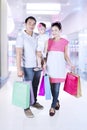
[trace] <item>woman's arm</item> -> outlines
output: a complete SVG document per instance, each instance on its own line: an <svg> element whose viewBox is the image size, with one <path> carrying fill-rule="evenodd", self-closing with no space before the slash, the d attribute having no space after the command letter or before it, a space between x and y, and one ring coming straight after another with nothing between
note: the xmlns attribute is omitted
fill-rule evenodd
<svg viewBox="0 0 87 130"><path fill-rule="evenodd" d="M68 64L71 68L72 69L73 69L74 71L75 67L72 63L68 55L68 45L65 46L64 57L65 59Z"/></svg>

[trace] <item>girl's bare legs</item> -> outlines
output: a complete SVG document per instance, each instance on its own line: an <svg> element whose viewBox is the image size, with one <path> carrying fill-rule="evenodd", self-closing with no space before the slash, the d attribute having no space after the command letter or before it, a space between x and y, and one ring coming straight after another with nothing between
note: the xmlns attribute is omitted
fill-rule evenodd
<svg viewBox="0 0 87 130"><path fill-rule="evenodd" d="M42 69L41 60L42 62L42 55L41 57L40 52L37 52L37 67L33 70L37 71Z"/></svg>
<svg viewBox="0 0 87 130"><path fill-rule="evenodd" d="M42 58L38 56L37 57L37 67L39 68L43 67L41 65Z"/></svg>

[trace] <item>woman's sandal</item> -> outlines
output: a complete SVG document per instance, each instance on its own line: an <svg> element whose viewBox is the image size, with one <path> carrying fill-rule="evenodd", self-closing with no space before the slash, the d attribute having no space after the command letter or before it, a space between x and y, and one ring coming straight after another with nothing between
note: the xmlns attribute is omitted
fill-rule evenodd
<svg viewBox="0 0 87 130"><path fill-rule="evenodd" d="M54 116L55 114L55 109L54 108L50 108L49 113L50 116Z"/></svg>
<svg viewBox="0 0 87 130"><path fill-rule="evenodd" d="M57 101L55 109L58 110L59 110L60 106L59 101Z"/></svg>

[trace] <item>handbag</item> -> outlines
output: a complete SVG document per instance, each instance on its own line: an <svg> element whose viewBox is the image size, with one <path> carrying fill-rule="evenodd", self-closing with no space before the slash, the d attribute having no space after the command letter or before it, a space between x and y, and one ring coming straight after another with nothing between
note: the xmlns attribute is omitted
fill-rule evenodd
<svg viewBox="0 0 87 130"><path fill-rule="evenodd" d="M72 95L76 97L81 97L82 96L81 87L80 76L75 74L71 72L68 72L66 76L66 77L63 90Z"/></svg>
<svg viewBox="0 0 87 130"><path fill-rule="evenodd" d="M35 100L34 99L33 87L32 86L32 81L24 81L24 83L26 83L30 85L30 106L33 105Z"/></svg>
<svg viewBox="0 0 87 130"><path fill-rule="evenodd" d="M45 94L44 79L44 75L42 70L41 74L38 87L39 90L38 93L39 96L44 96Z"/></svg>
<svg viewBox="0 0 87 130"><path fill-rule="evenodd" d="M46 75L44 77L45 90L45 99L47 100L51 99L51 89L49 77L46 73Z"/></svg>
<svg viewBox="0 0 87 130"><path fill-rule="evenodd" d="M20 81L15 81L13 87L12 100L12 104L13 104L20 107L24 109L28 108L30 104L30 91L29 93L30 89L30 84Z"/></svg>

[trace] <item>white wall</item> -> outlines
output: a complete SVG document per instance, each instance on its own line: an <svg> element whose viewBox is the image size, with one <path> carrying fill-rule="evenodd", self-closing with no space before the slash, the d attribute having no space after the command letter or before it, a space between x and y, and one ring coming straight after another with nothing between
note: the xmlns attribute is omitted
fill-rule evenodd
<svg viewBox="0 0 87 130"><path fill-rule="evenodd" d="M78 10L72 13L70 16L66 17L67 18L62 21L63 31L64 34L68 34L76 32L79 32L77 31L84 29L82 28L87 28L87 12L86 14L87 10L87 7L83 8L85 9L79 10Z"/></svg>

